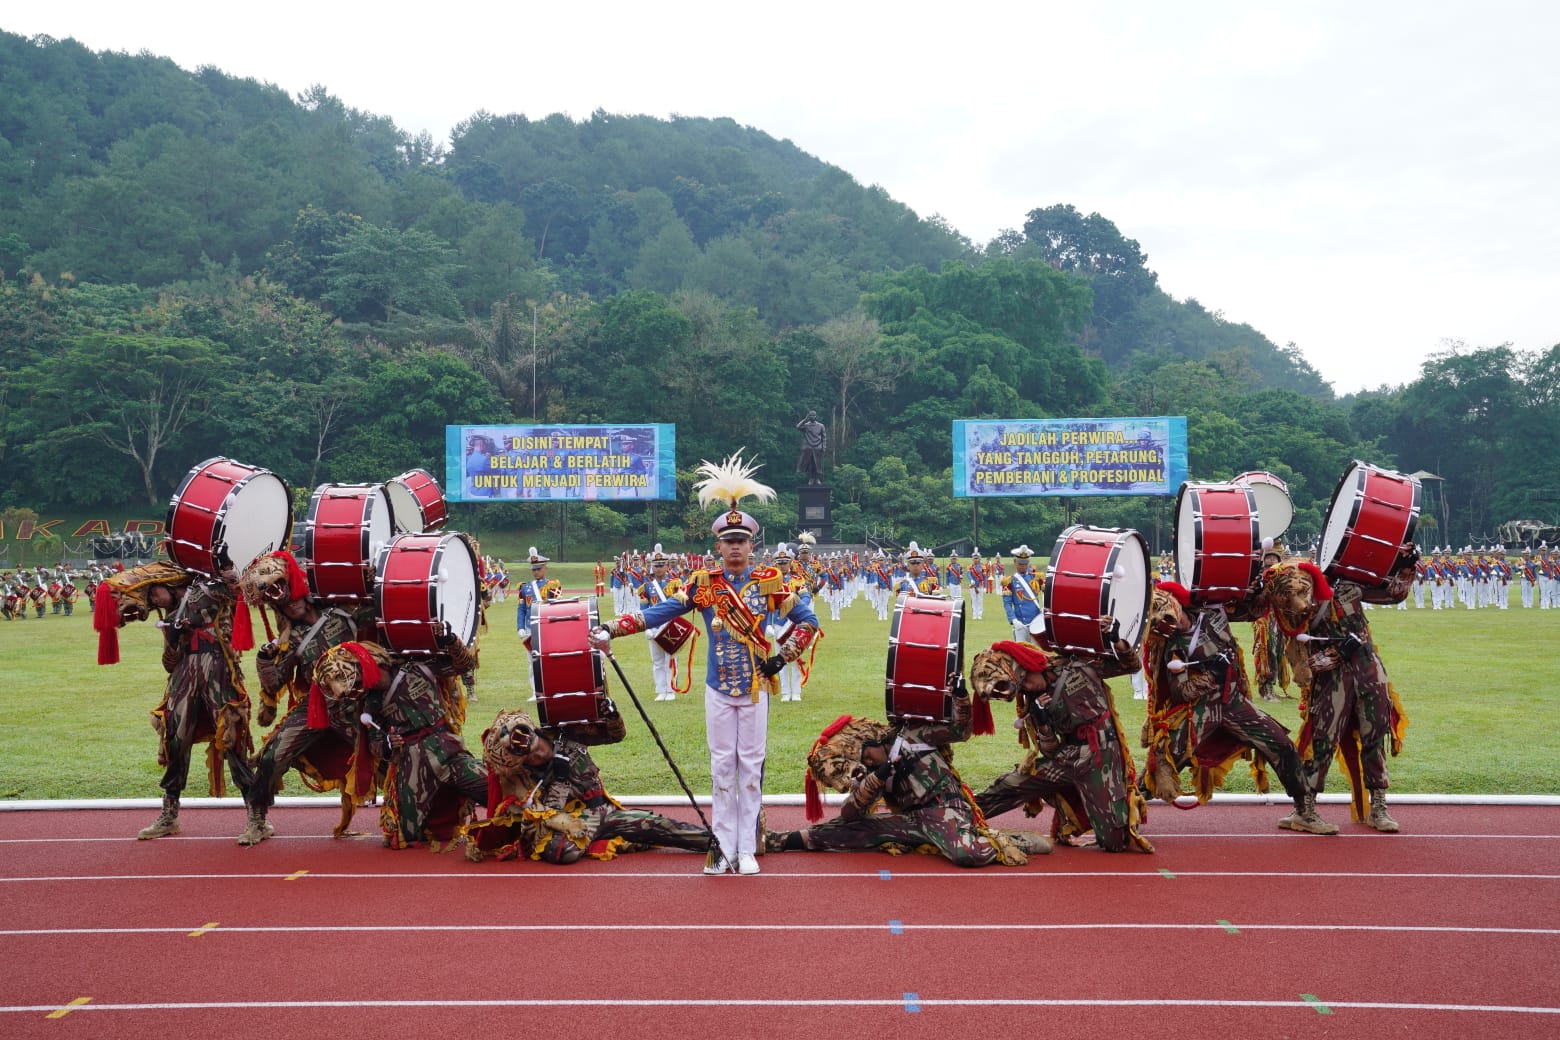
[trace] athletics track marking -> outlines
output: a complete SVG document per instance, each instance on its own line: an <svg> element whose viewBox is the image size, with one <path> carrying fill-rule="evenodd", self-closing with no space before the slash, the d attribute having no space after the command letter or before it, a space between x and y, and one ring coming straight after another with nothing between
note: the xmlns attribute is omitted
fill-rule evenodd
<svg viewBox="0 0 1560 1040"><path fill-rule="evenodd" d="M1303 1009L1320 1015L1343 1010L1365 1010L1560 1015L1560 1007L1325 1000L1311 993L1292 1000L1162 999L928 998L914 992L895 998L819 999L689 999L667 998L635 999L556 999L388 1000L384 999L273 1001L93 1003L89 997L79 997L64 1005L0 1005L0 1014L32 1014L55 1018L71 1012L86 1013L154 1011L225 1011L315 1009L657 1008L893 1008L912 1013L931 1008L1220 1008Z"/></svg>
<svg viewBox="0 0 1560 1040"><path fill-rule="evenodd" d="M1061 931L1196 931L1238 934L1244 931L1481 934L1560 936L1560 928L1528 928L1485 926L1414 926L1338 924L1267 924L1239 923L1221 919L1210 923L1118 922L1048 923L916 923L895 919L886 923L758 924L499 924L223 926L211 921L191 931L191 926L0 929L0 937L123 935L188 935L193 937L213 933L323 934L332 933L434 933L657 932L791 932L795 931L878 932L900 935L912 932Z"/></svg>

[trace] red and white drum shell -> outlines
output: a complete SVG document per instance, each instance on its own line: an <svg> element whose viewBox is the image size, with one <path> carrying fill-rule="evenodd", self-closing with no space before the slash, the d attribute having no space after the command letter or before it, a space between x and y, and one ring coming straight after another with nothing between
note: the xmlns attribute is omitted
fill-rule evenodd
<svg viewBox="0 0 1560 1040"><path fill-rule="evenodd" d="M1330 579L1352 581L1368 588L1385 585L1402 549L1413 540L1422 505L1422 487L1418 478L1357 461L1347 467L1333 495L1317 552L1317 564Z"/></svg>
<svg viewBox="0 0 1560 1040"><path fill-rule="evenodd" d="M1287 483L1277 475L1264 471L1251 471L1234 476L1230 483L1243 484L1250 487L1255 497L1261 539L1277 542L1287 530L1292 522L1294 510Z"/></svg>
<svg viewBox="0 0 1560 1040"><path fill-rule="evenodd" d="M186 474L170 502L165 546L172 562L185 569L209 577L217 577L229 566L239 574L260 555L288 547L292 526L291 491L284 480L269 470L248 466L219 455L196 465Z"/></svg>
<svg viewBox="0 0 1560 1040"><path fill-rule="evenodd" d="M1255 493L1247 484L1187 482L1182 485L1176 500L1174 538L1176 549L1177 580L1188 589L1194 603L1221 603L1242 598L1261 569L1262 537Z"/></svg>
<svg viewBox="0 0 1560 1040"><path fill-rule="evenodd" d="M1121 638L1137 650L1143 638L1151 588L1147 543L1136 530L1100 528L1076 525L1063 530L1053 548L1042 600L1038 643L1050 650L1099 656L1114 655L1114 638Z"/></svg>
<svg viewBox="0 0 1560 1040"><path fill-rule="evenodd" d="M394 537L380 549L375 563L374 598L380 632L386 647L397 653L435 655L443 652L438 642L446 628L469 647L475 642L480 613L478 560L466 535L455 532L442 534L405 534Z"/></svg>
<svg viewBox="0 0 1560 1040"><path fill-rule="evenodd" d="M675 654L697 633L693 623L684 617L676 617L661 626L653 637L655 643L666 653Z"/></svg>
<svg viewBox="0 0 1560 1040"><path fill-rule="evenodd" d="M301 548L301 561L314 594L327 601L367 602L372 600L378 552L392 537L391 506L383 484L324 484L315 489L310 501Z"/></svg>
<svg viewBox="0 0 1560 1040"><path fill-rule="evenodd" d="M438 482L427 470L412 469L388 481L385 486L390 500L393 526L397 533L427 533L441 530L447 521L448 515L446 499Z"/></svg>
<svg viewBox="0 0 1560 1040"><path fill-rule="evenodd" d="M964 618L962 601L940 596L912 594L900 597L894 607L888 643L885 692L887 715L892 722L906 721L948 723L953 721L953 692L949 676L962 674L964 665Z"/></svg>
<svg viewBox="0 0 1560 1040"><path fill-rule="evenodd" d="M606 686L601 653L590 646L589 633L600 624L594 599L558 599L536 605L531 618L530 649L538 719L541 726L586 725L603 721L606 698Z"/></svg>

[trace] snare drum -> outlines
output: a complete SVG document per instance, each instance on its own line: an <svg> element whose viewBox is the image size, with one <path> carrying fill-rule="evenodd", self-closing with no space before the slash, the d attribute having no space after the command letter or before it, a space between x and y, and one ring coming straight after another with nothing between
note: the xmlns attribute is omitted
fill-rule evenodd
<svg viewBox="0 0 1560 1040"><path fill-rule="evenodd" d="M316 595L327 601L370 601L373 597L373 584L378 553L392 536L390 501L382 484L325 484L317 488L312 495L303 536L301 558L311 587Z"/></svg>
<svg viewBox="0 0 1560 1040"><path fill-rule="evenodd" d="M1046 649L1103 656L1114 652L1108 628L1137 651L1144 632L1151 588L1147 544L1137 530L1099 528L1075 525L1064 530L1053 547L1040 618L1042 628L1036 638Z"/></svg>
<svg viewBox="0 0 1560 1040"><path fill-rule="evenodd" d="M441 530L447 521L447 507L445 497L439 484L427 470L412 469L388 481L385 486L391 504L392 522L397 533L427 533Z"/></svg>
<svg viewBox="0 0 1560 1040"><path fill-rule="evenodd" d="M661 626L653 637L655 643L668 654L676 654L696 633L696 628L687 618L679 616Z"/></svg>
<svg viewBox="0 0 1560 1040"><path fill-rule="evenodd" d="M590 646L588 634L600 624L594 600L558 599L536 605L531 620L531 659L539 722L542 726L587 725L602 721L606 697L602 655Z"/></svg>
<svg viewBox="0 0 1560 1040"><path fill-rule="evenodd" d="M948 723L953 721L953 698L950 676L962 674L964 665L964 622L962 601L939 596L911 594L900 597L895 604L888 645L886 676L886 709L890 720L896 723L907 720Z"/></svg>
<svg viewBox="0 0 1560 1040"><path fill-rule="evenodd" d="M286 482L268 470L248 466L220 456L206 460L190 470L171 499L167 522L167 551L171 560L181 568L215 578L230 564L235 573L240 573L260 555L288 547L292 524L291 494Z"/></svg>
<svg viewBox="0 0 1560 1040"><path fill-rule="evenodd" d="M1174 535L1178 581L1188 589L1195 603L1220 603L1242 598L1261 568L1262 538L1254 489L1245 484L1185 482L1177 495Z"/></svg>
<svg viewBox="0 0 1560 1040"><path fill-rule="evenodd" d="M1413 540L1422 502L1422 489L1419 479L1355 460L1345 471L1332 498L1317 555L1317 564L1329 578L1353 581L1368 588L1385 584L1404 546Z"/></svg>
<svg viewBox="0 0 1560 1040"><path fill-rule="evenodd" d="M405 534L394 537L379 550L375 563L374 600L380 630L387 648L403 654L441 654L438 640L446 627L468 647L474 644L480 615L478 565L472 546L464 533Z"/></svg>
<svg viewBox="0 0 1560 1040"><path fill-rule="evenodd" d="M1249 486L1255 498L1260 536L1264 541L1271 539L1276 543L1288 529L1293 518L1293 507L1287 483L1274 474L1264 471L1252 471L1236 475L1230 482Z"/></svg>

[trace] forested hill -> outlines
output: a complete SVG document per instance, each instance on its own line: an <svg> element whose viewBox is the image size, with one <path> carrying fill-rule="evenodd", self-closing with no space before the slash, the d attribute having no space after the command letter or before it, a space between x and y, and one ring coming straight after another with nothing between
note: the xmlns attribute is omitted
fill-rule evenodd
<svg viewBox="0 0 1560 1040"><path fill-rule="evenodd" d="M1075 333L1084 350L1116 366L1141 348L1201 359L1238 351L1253 382L1327 396L1327 388L1297 353L1281 351L1259 333L1159 293L1143 255L1106 220L1056 206L980 250L937 217L928 219L790 144L728 119L623 117L598 111L585 121L476 113L455 128L449 148L401 131L390 118L345 107L320 86L295 100L279 89L206 67L192 74L155 56L92 52L73 40L29 39L0 32L0 229L0 271L27 269L50 279L157 286L200 278L214 262L238 274L265 273L349 321L383 322L397 313L434 322L481 316L511 294L535 300L553 293L607 295L627 289L707 291L725 302L752 306L772 330L817 323L849 312L875 273L988 256L1035 256L1097 283L1098 314ZM351 227L422 270L390 285L332 285L325 269Z"/></svg>
<svg viewBox="0 0 1560 1040"><path fill-rule="evenodd" d="M675 422L681 471L745 446L783 495L767 519L785 533L794 521L795 422L811 408L827 423L837 533L856 541L869 531L939 544L971 530L971 510L949 496L950 421L973 418L1185 414L1194 479L1269 468L1290 482L1298 526L1315 533L1334 484L1351 457L1446 475L1445 524L1464 532L1539 511L1526 489L1554 482L1531 468L1560 448L1551 377L1560 360L1519 358L1503 348L1434 360L1405 394L1366 395L1347 410L1298 352L1160 289L1144 250L1106 217L1056 203L1014 215L1014 228L981 245L792 145L724 118L470 116L444 146L313 88L299 96L207 67L190 73L156 56L92 52L75 42L0 33L0 524L7 509L165 501L191 464L219 452L276 470L295 486L383 480L414 465L441 471L445 423ZM983 504L978 529L988 544L1041 544L1066 520L1169 531L1166 502L1106 498L1072 506L1045 498ZM599 541L697 543L704 520L681 502L675 507L581 505L569 523ZM482 522L531 529L554 521L541 505L482 505Z"/></svg>

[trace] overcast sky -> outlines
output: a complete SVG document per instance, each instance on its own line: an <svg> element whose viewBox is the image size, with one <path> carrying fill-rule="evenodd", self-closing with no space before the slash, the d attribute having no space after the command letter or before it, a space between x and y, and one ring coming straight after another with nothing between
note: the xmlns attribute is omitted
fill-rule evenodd
<svg viewBox="0 0 1560 1040"><path fill-rule="evenodd" d="M0 30L75 38L94 50L151 51L192 70L205 64L297 92L319 83L344 102L440 139L472 112L589 115L597 107L613 113L729 117L795 144L928 216L937 213L978 244L1022 223L1029 210L1060 203L1104 215L1140 244L1163 288L1298 348L1339 393L1413 380L1425 358L1454 342L1540 351L1560 342L1560 5L1548 0L1268 3L1130 0L1098 4L810 3L420 4L277 0L258 4L75 2L9 6Z"/></svg>

